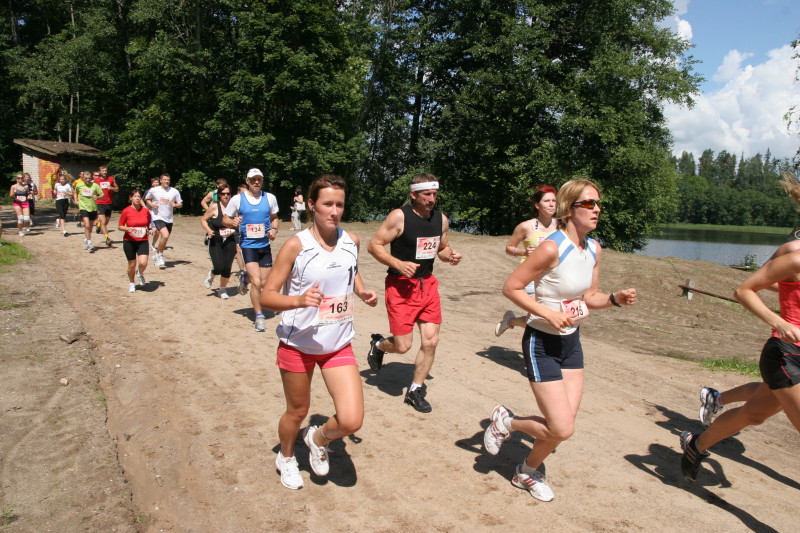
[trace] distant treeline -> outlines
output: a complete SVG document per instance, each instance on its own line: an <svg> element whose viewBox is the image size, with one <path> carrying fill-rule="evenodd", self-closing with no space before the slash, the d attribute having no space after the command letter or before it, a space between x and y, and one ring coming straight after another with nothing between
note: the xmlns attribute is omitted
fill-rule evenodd
<svg viewBox="0 0 800 533"><path fill-rule="evenodd" d="M796 205L783 190L780 184L782 172L797 173L796 161L773 158L768 149L765 155L758 154L746 159L743 154L738 157L724 150L715 155L712 150L706 149L696 162L692 153L683 152L680 158L673 157L677 172L676 183L677 205L668 221L706 224L793 227L799 222Z"/></svg>

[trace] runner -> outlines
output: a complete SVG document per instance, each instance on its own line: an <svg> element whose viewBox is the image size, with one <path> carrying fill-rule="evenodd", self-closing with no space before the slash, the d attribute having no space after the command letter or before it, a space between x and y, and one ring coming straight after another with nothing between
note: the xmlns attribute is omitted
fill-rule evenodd
<svg viewBox="0 0 800 533"><path fill-rule="evenodd" d="M556 189L550 185L537 185L530 200L533 206L533 218L519 224L515 229L506 245L505 252L513 257L520 256L520 264L527 258L544 239L557 230L557 222L553 217L556 207ZM495 328L495 335L500 336L509 328L526 326L529 315L517 316L509 309ZM532 298L535 294L535 283L531 282L525 289Z"/></svg>
<svg viewBox="0 0 800 533"><path fill-rule="evenodd" d="M29 231L30 215L30 207L28 199L28 189L24 182L24 177L22 173L15 174L15 183L10 187L9 194L13 201L13 207L17 217L18 235L21 237L25 235L25 232Z"/></svg>
<svg viewBox="0 0 800 533"><path fill-rule="evenodd" d="M57 226L61 229L64 236L68 236L66 229L65 220L73 194L72 188L68 182L69 174L65 172L59 172L58 182L54 185L55 199L55 204L58 218L57 221Z"/></svg>
<svg viewBox="0 0 800 533"><path fill-rule="evenodd" d="M152 188L148 191L145 200L153 213L153 219L155 227L160 234L156 253L154 255L154 265L162 269L166 268L163 254L172 231L174 217L174 208L182 208L182 199L178 190L169 186L171 179L169 173L163 173L159 180L160 186Z"/></svg>
<svg viewBox="0 0 800 533"><path fill-rule="evenodd" d="M111 246L114 242L110 239L107 226L111 218L113 199L113 193L119 191L119 188L115 181L114 176L107 176L107 167L103 164L93 175L93 181L99 185L104 190L105 196L97 201L98 205L98 233L102 232L107 246Z"/></svg>
<svg viewBox="0 0 800 533"><path fill-rule="evenodd" d="M34 227L33 219L35 212L35 203L39 193L38 186L34 183L30 174L26 172L24 175L24 182L28 190L28 199L30 215L30 219L28 225L25 231L28 232L30 231L30 227Z"/></svg>
<svg viewBox="0 0 800 533"><path fill-rule="evenodd" d="M389 267L385 283L385 300L392 337L386 338L379 334L373 334L367 359L371 369L376 372L381 369L385 352L404 354L412 347L414 323L418 324L422 345L416 357L413 377L403 401L421 413L429 413L432 407L425 397L424 383L433 364L442 320L437 278L432 273L435 258L456 266L461 261L461 254L450 248L448 241L448 218L435 208L439 186L437 178L429 173L415 175L411 183L410 203L391 212L370 241L368 250L379 262ZM384 247L391 244L390 253Z"/></svg>
<svg viewBox="0 0 800 533"><path fill-rule="evenodd" d="M81 218L83 222L85 238L84 239L84 249L93 252L94 248L91 241L93 224L97 220L98 214L97 199L104 197L104 191L99 185L91 181L85 176L86 181L79 182L75 189L75 193Z"/></svg>
<svg viewBox="0 0 800 533"><path fill-rule="evenodd" d="M292 212L291 216L292 218L292 231L300 231L302 228L300 216L305 212L305 204L301 190L298 186L295 190L295 194L293 200L293 204L291 208Z"/></svg>
<svg viewBox="0 0 800 533"><path fill-rule="evenodd" d="M156 247L160 236L160 231L156 231L152 233L152 244L150 244L150 251L154 253L154 254L158 252ZM159 177L155 177L151 179L151 186L145 194L144 198L147 198L147 196L151 190L160 187L159 181ZM150 207L145 200L145 204L151 212L151 216L153 216L157 213L158 209ZM155 222L151 222L151 226L153 229L157 229L154 223Z"/></svg>
<svg viewBox="0 0 800 533"><path fill-rule="evenodd" d="M352 348L354 295L373 308L377 303L377 293L366 290L358 270L359 238L338 227L345 204L345 181L338 176L324 175L313 181L309 191L309 206L312 224L310 228L295 235L284 244L277 257L274 270L261 294L261 303L265 308L283 312L281 322L276 331L280 341L277 356L287 407L279 421L278 434L281 448L275 461L284 487L299 490L304 485L294 454L295 441L310 406L310 390L315 364L320 366L323 379L334 403L335 414L320 426L310 426L304 431L303 438L309 450L309 462L315 474L325 477L329 470L328 446L332 441L359 431L363 421L364 409L362 385Z"/></svg>
<svg viewBox="0 0 800 533"><path fill-rule="evenodd" d="M800 312L800 241L795 240L782 245L763 266L736 289L734 296L747 310L772 327L772 335L766 342L761 353L759 364L762 380L755 392L740 406L726 411L717 417L706 430L697 435L685 430L681 435L681 446L684 452L681 461L681 472L687 481L695 483L700 465L709 455L708 449L718 442L739 432L750 425L758 425L782 410L792 424L800 433ZM780 315L768 308L758 295L759 291L772 288L776 283L778 288ZM800 182L792 175L784 173L782 185L796 203L800 204ZM740 389L740 399L746 389Z"/></svg>
<svg viewBox="0 0 800 533"><path fill-rule="evenodd" d="M73 204L77 206L78 204L78 196L76 192L77 187L83 183L86 183L85 175L86 171L80 171L77 179L71 184L73 195ZM77 221L77 227L82 228L82 221L79 210L75 214L75 221Z"/></svg>
<svg viewBox="0 0 800 533"><path fill-rule="evenodd" d="M151 213L143 204L140 190L135 188L129 192L129 201L131 205L122 210L118 224L118 230L124 232L123 241L123 249L128 262L127 272L130 284L128 292L136 292L136 284L142 286L146 283L143 274L148 264L149 253L148 248L148 233L156 231L151 226Z"/></svg>
<svg viewBox="0 0 800 533"><path fill-rule="evenodd" d="M521 431L534 437L534 444L525 462L517 466L511 483L515 486L529 491L532 496L542 501L551 501L554 496L539 468L545 459L560 443L571 436L583 392L584 368L578 321L586 317L590 310L622 305L633 305L637 292L632 288L607 294L598 292L599 267L602 248L586 234L596 228L600 212L600 189L590 180L580 179L565 183L557 193L557 217L559 230L546 239L507 279L502 294L530 313L522 344L530 385L542 415L516 417L502 405L497 405L492 412L490 423L484 434L484 447L489 454L496 455L511 431ZM526 294L525 287L536 279L535 299Z"/></svg>
<svg viewBox="0 0 800 533"><path fill-rule="evenodd" d="M277 236L279 225L277 200L273 194L262 192L263 175L259 169L253 168L248 171L246 182L248 189L232 198L224 212L223 224L229 228L238 228L240 233L240 243L248 280L252 286L250 294L255 315L254 322L255 331L265 332L265 318L262 312L260 296L272 267L272 258L270 242Z"/></svg>
<svg viewBox="0 0 800 533"><path fill-rule="evenodd" d="M235 236L237 253L235 258L239 269L237 274L238 280L238 292L241 296L247 294L248 290L248 286L247 275L242 255L241 242L241 234L237 231ZM237 196L248 190L247 184L243 183L238 186L237 191Z"/></svg>
<svg viewBox="0 0 800 533"><path fill-rule="evenodd" d="M228 228L223 225L224 210L227 206L231 198L231 187L223 182L213 194L220 201L211 203L200 221L208 236L208 250L213 269L209 272L205 281L205 288L211 289L215 276L220 275L220 285L218 293L221 299L228 299L227 286L230 277L232 264L237 252L236 236L239 231L235 228Z"/></svg>

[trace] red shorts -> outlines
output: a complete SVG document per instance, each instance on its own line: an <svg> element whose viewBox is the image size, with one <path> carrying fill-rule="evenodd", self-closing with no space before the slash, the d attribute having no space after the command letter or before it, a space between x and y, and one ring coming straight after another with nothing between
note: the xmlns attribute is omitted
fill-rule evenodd
<svg viewBox="0 0 800 533"><path fill-rule="evenodd" d="M317 364L324 369L351 365L356 366L356 360L350 344L335 352L324 354L307 354L300 351L296 348L280 342L278 350L276 363L281 369L293 372L307 372L313 368Z"/></svg>
<svg viewBox="0 0 800 533"><path fill-rule="evenodd" d="M405 335L411 333L416 322L423 322L441 324L442 319L437 277L431 275L421 278L410 278L390 274L386 277L385 286L385 301L389 318L390 332L394 335Z"/></svg>

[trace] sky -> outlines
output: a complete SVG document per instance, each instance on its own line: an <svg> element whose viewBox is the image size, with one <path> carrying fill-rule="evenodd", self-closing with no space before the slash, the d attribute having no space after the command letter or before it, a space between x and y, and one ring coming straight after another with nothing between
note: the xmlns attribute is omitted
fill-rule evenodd
<svg viewBox="0 0 800 533"><path fill-rule="evenodd" d="M784 116L794 104L800 112L800 81L796 80L800 60L793 58L792 41L800 38L800 0L674 0L675 14L666 24L694 46L686 53L701 61L693 67L706 80L700 84L693 108L667 104L664 110L674 139L673 151L677 157L684 151L693 152L696 161L705 149L712 149L716 155L723 150L748 158L758 153L765 154L768 148L774 157L793 157L800 147L797 123L788 130Z"/></svg>

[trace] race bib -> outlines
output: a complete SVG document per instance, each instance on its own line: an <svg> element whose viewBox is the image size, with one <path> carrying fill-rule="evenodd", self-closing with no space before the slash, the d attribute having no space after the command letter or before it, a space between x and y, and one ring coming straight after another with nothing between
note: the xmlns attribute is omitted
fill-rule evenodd
<svg viewBox="0 0 800 533"><path fill-rule="evenodd" d="M588 316L589 310L585 303L584 298L581 296L580 298L572 300L565 300L561 302L562 311L568 316L572 317L576 322Z"/></svg>
<svg viewBox="0 0 800 533"><path fill-rule="evenodd" d="M59 200L67 198L67 197L66 193L62 192L57 192L56 197L56 199L60 199Z"/></svg>
<svg viewBox="0 0 800 533"><path fill-rule="evenodd" d="M319 308L317 325L323 325L340 324L348 322L352 322L354 309L354 293L350 293L346 295L323 298L322 302Z"/></svg>
<svg viewBox="0 0 800 533"><path fill-rule="evenodd" d="M234 229L230 228L221 228L219 231L220 236L224 238L231 236L235 231Z"/></svg>
<svg viewBox="0 0 800 533"><path fill-rule="evenodd" d="M546 236L538 235L537 238L537 247L543 243L549 236L550 235Z"/></svg>
<svg viewBox="0 0 800 533"><path fill-rule="evenodd" d="M159 202L161 205L165 205L169 204L169 199L165 197L161 197L159 200Z"/></svg>
<svg viewBox="0 0 800 533"><path fill-rule="evenodd" d="M92 189L88 188L83 188L81 192L81 196L86 197L91 197L93 196L93 192Z"/></svg>
<svg viewBox="0 0 800 533"><path fill-rule="evenodd" d="M145 227L132 227L130 228L129 228L128 232L132 237L137 238L144 238L147 232L147 228Z"/></svg>
<svg viewBox="0 0 800 533"><path fill-rule="evenodd" d="M110 187L110 182L101 182L100 185L101 188L104 189L109 189Z"/></svg>
<svg viewBox="0 0 800 533"><path fill-rule="evenodd" d="M431 259L435 258L439 246L440 238L439 236L435 237L421 237L417 238L417 245L415 259Z"/></svg>
<svg viewBox="0 0 800 533"><path fill-rule="evenodd" d="M259 238L264 238L266 234L265 229L265 224L246 224L245 231L246 229L246 237L256 239Z"/></svg>

